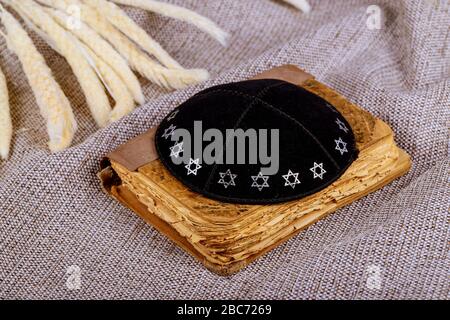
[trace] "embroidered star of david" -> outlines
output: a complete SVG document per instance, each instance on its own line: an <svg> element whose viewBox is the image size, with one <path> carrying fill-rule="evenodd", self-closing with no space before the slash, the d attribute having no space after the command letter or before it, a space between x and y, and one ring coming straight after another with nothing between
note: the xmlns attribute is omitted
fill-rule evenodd
<svg viewBox="0 0 450 320"><path fill-rule="evenodd" d="M174 146L170 147L170 157L174 156L172 157L178 158L181 152L182 153L184 151L183 146L183 142L179 142L181 143L176 143Z"/></svg>
<svg viewBox="0 0 450 320"><path fill-rule="evenodd" d="M335 150L339 151L341 155L342 155L348 151L346 147L347 143L345 143L342 139L342 138L337 139L339 140L335 140L336 146Z"/></svg>
<svg viewBox="0 0 450 320"><path fill-rule="evenodd" d="M347 127L344 122L342 122L338 117L335 122L339 127L339 129L343 130L346 134L347 133L349 129Z"/></svg>
<svg viewBox="0 0 450 320"><path fill-rule="evenodd" d="M218 182L218 183L223 185L226 188L231 185L231 186L235 186L235 179L237 176L237 174L232 174L230 169L229 169L225 172L219 172L220 178Z"/></svg>
<svg viewBox="0 0 450 320"><path fill-rule="evenodd" d="M202 167L199 163L199 158L195 159L190 158L189 162L185 167L187 170L187 175L194 174L192 175L197 175L198 170ZM195 165L194 169L192 169L192 165Z"/></svg>
<svg viewBox="0 0 450 320"><path fill-rule="evenodd" d="M323 175L327 172L326 171L323 167L323 163L317 164L319 163L314 162L314 166L309 170L313 173L313 177L314 179L318 178L323 179ZM319 169L320 169L320 171L316 171Z"/></svg>
<svg viewBox="0 0 450 320"><path fill-rule="evenodd" d="M177 127L172 124L168 127L170 128L165 129L163 136L163 138L167 139L168 138L173 135L174 132L176 128Z"/></svg>
<svg viewBox="0 0 450 320"><path fill-rule="evenodd" d="M257 176L251 176L251 177L253 181L251 187L256 187L260 192L264 187L268 188L269 186L268 182L269 176L264 176L260 171Z"/></svg>
<svg viewBox="0 0 450 320"><path fill-rule="evenodd" d="M286 175L282 175L286 182L285 182L284 186L289 186L293 188L294 189L296 185L301 183L299 179L298 178L299 173L294 173L289 169L288 173ZM293 179L290 178L292 177Z"/></svg>
<svg viewBox="0 0 450 320"><path fill-rule="evenodd" d="M178 114L179 110L176 110L170 114L166 119L168 120L166 121L170 121L173 120L176 116Z"/></svg>

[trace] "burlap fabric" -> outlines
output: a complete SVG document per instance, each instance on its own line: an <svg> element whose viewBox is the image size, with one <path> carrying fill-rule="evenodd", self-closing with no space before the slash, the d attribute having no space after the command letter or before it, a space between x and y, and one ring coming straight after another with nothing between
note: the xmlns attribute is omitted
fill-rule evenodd
<svg viewBox="0 0 450 320"><path fill-rule="evenodd" d="M41 41L36 41L73 105L80 128L73 148L51 156L46 147L47 136L44 123L16 58L1 44L1 65L8 79L15 131L13 152L10 160L0 164L0 298L233 298L383 298L449 298L448 214L449 202L448 132L450 99L450 3L446 1L358 1L310 0L314 10L308 17L279 2L266 0L220 1L170 0L209 16L232 34L230 46L225 49L198 30L185 24L133 9L129 13L186 67L206 67L212 72L212 81L177 92L167 92L143 81L148 103L126 118L102 130L96 130L79 88L67 64ZM412 156L413 166L410 173L375 193L341 210L316 224L232 277L224 278L211 273L130 211L103 193L96 176L100 158L115 147L159 122L170 110L201 89L215 84L244 79L268 68L286 63L297 64L392 126L398 144ZM372 4L380 5L387 22L381 30L370 30L366 24L366 8ZM81 288L69 284L73 264L81 269Z"/></svg>

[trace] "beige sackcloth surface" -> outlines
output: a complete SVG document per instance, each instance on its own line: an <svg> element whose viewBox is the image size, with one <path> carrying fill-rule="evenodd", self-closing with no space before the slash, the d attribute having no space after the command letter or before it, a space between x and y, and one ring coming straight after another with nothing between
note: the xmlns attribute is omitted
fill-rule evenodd
<svg viewBox="0 0 450 320"><path fill-rule="evenodd" d="M36 42L72 103L79 127L73 147L59 154L50 154L46 146L47 136L44 122L16 57L0 42L1 55L0 62L8 80L15 133L10 160L0 163L0 298L136 299L197 298L235 299L270 298L282 299L371 298L393 299L449 298L449 186L448 135L450 100L450 1L357 1L311 0L312 12L308 16L278 1L260 0L171 0L209 17L231 33L229 48L225 48L192 26L135 9L127 9L128 13L186 67L204 67L211 71L212 79L206 83L176 92L169 92L143 81L147 103L126 118L101 130L96 128L74 77L65 61L35 37ZM392 126L398 144L412 156L413 166L409 173L381 190L356 202L315 224L234 276L224 278L213 274L122 205L103 193L96 175L102 157L122 143L155 125L176 106L201 89L217 84L245 79L268 68L288 63L299 66ZM380 30L367 28L368 5L379 5L386 22ZM81 286L69 282L79 267Z"/></svg>

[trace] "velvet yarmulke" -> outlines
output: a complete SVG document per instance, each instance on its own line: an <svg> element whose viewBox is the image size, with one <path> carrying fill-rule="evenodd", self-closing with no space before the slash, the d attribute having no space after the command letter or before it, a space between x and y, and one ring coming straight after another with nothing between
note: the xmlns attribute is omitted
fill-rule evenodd
<svg viewBox="0 0 450 320"><path fill-rule="evenodd" d="M264 79L225 84L209 88L198 93L179 106L164 119L156 131L155 144L160 159L166 168L180 181L192 190L210 198L226 202L260 204L276 203L301 198L314 193L326 187L339 178L357 157L358 153L353 132L348 122L333 106L320 97L303 88L284 81L272 79ZM245 138L245 149L239 149L238 139L230 139L230 131L235 133L240 129L240 133L256 133L256 139ZM209 154L223 160L212 163L204 160L204 154ZM259 152L261 141L266 143L266 157L261 157ZM217 135L203 135L209 129L215 129L214 132L222 134L223 139L216 139ZM238 159L242 152L246 152L244 164ZM230 153L230 140L234 140L234 154ZM190 143L180 133L181 131L190 135ZM201 146L201 154L194 148L200 142ZM211 143L222 146L213 150ZM258 155L250 159L252 150ZM262 137L266 133L265 141Z"/></svg>

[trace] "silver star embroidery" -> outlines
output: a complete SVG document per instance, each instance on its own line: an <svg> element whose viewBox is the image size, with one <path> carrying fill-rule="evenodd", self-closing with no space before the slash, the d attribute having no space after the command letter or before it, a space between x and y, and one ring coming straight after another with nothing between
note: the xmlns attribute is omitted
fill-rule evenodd
<svg viewBox="0 0 450 320"><path fill-rule="evenodd" d="M289 186L293 188L294 189L296 185L301 183L299 179L298 178L299 173L294 173L289 169L288 173L286 175L282 175L282 176L285 180L286 181L284 186ZM293 177L293 181L290 180L290 177Z"/></svg>
<svg viewBox="0 0 450 320"><path fill-rule="evenodd" d="M336 145L335 150L339 151L341 155L342 155L348 151L346 147L347 143L346 143L340 138L337 140L335 140Z"/></svg>
<svg viewBox="0 0 450 320"><path fill-rule="evenodd" d="M347 127L344 122L342 122L338 117L335 122L339 127L339 129L343 130L346 134L347 133L349 129Z"/></svg>
<svg viewBox="0 0 450 320"><path fill-rule="evenodd" d="M314 165L310 170L313 174L314 175L313 177L314 179L317 178L323 179L323 175L327 172L326 171L323 167L323 163L320 163L320 165L315 162L314 161ZM320 172L317 172L317 169L320 169Z"/></svg>
<svg viewBox="0 0 450 320"><path fill-rule="evenodd" d="M176 110L170 114L167 118L166 120L169 121L173 120L176 116L178 114L179 110Z"/></svg>
<svg viewBox="0 0 450 320"><path fill-rule="evenodd" d="M237 174L232 174L229 168L225 173L219 172L220 178L218 182L218 183L223 185L226 188L231 185L231 186L235 186L235 179L237 176ZM227 177L229 177L229 179L224 179Z"/></svg>
<svg viewBox="0 0 450 320"><path fill-rule="evenodd" d="M183 142L179 142L181 143L175 143L175 145L171 147L170 148L171 154L170 152L170 157L175 156L173 157L178 158L180 153L182 153L184 151L183 146Z"/></svg>
<svg viewBox="0 0 450 320"><path fill-rule="evenodd" d="M164 134L161 136L166 139L173 135L174 132L176 128L177 127L172 124L168 127L170 128L165 129Z"/></svg>
<svg viewBox="0 0 450 320"><path fill-rule="evenodd" d="M253 182L251 186L251 187L255 187L260 191L265 187L269 187L268 181L269 177L270 176L264 176L260 171L257 176L251 176ZM259 180L262 180L262 184L260 184Z"/></svg>
<svg viewBox="0 0 450 320"><path fill-rule="evenodd" d="M187 175L194 174L192 175L197 175L198 170L202 167L199 163L199 158L195 159L190 158L189 162L185 167L187 170ZM195 164L195 168L193 169L191 168L193 164Z"/></svg>

